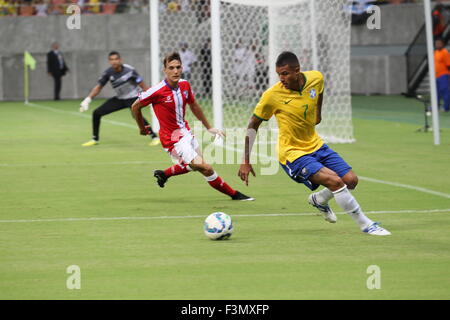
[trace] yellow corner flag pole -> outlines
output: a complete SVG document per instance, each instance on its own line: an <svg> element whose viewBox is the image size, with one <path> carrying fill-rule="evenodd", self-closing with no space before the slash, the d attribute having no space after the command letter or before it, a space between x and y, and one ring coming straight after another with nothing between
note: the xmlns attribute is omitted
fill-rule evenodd
<svg viewBox="0 0 450 320"><path fill-rule="evenodd" d="M24 53L24 92L25 104L28 104L29 100L29 81L28 68L29 66L31 70L35 70L36 66L36 61L27 50Z"/></svg>

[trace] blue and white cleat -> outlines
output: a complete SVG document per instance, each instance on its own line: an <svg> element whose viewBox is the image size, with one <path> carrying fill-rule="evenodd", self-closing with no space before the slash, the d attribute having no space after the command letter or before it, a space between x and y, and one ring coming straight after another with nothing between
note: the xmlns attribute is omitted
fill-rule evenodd
<svg viewBox="0 0 450 320"><path fill-rule="evenodd" d="M379 226L380 223L379 222L375 222L363 230L361 230L365 233L372 235L376 235L380 236L391 235L391 232Z"/></svg>
<svg viewBox="0 0 450 320"><path fill-rule="evenodd" d="M308 199L309 204L318 209L322 214L325 220L331 223L336 223L337 219L336 215L335 214L329 206L328 204L319 204L316 199L315 194L311 194Z"/></svg>

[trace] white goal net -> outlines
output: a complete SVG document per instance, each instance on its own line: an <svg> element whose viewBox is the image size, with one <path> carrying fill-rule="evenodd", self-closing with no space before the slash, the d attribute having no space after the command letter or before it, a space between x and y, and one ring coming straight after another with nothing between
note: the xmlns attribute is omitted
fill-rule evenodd
<svg viewBox="0 0 450 320"><path fill-rule="evenodd" d="M299 57L302 70L319 70L324 74L325 80L324 104L322 111L322 122L317 128L320 135L328 142L354 142L351 115L350 77L350 17L343 9L348 0L220 0L221 84L222 115L221 122L224 129L245 128L255 106L263 92L278 80L275 71L275 60L281 51L292 51ZM210 119L217 115L212 112L212 92L211 39L211 2L206 0L185 1L179 0L161 4L159 13L160 60L167 53L174 50L181 51L186 58L183 65L189 64L186 78L190 81L198 99Z"/></svg>

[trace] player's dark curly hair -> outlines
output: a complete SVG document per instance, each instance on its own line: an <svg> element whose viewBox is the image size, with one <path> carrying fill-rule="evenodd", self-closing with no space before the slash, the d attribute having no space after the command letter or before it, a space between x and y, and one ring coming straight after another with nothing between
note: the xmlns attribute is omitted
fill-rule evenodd
<svg viewBox="0 0 450 320"><path fill-rule="evenodd" d="M108 55L108 57L111 57L112 55L116 55L120 58L121 57L119 52L117 51L111 51Z"/></svg>
<svg viewBox="0 0 450 320"><path fill-rule="evenodd" d="M289 65L290 67L294 67L301 66L297 57L294 53L287 51L283 51L278 57L276 61L276 67L281 67L287 65Z"/></svg>
<svg viewBox="0 0 450 320"><path fill-rule="evenodd" d="M164 57L163 64L165 68L167 64L174 60L180 61L181 64L181 58L179 53L177 52L172 52L168 54Z"/></svg>

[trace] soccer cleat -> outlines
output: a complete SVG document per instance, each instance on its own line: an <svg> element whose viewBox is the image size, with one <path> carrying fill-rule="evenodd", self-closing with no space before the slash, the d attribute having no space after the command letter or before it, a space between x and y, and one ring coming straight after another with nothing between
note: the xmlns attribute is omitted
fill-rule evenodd
<svg viewBox="0 0 450 320"><path fill-rule="evenodd" d="M361 230L365 233L372 235L376 235L380 236L391 235L391 233L387 230L379 226L380 223L379 222L375 222L363 230Z"/></svg>
<svg viewBox="0 0 450 320"><path fill-rule="evenodd" d="M149 146L156 146L160 144L160 139L158 137L154 137L149 144Z"/></svg>
<svg viewBox="0 0 450 320"><path fill-rule="evenodd" d="M331 223L336 223L337 219L336 215L335 214L329 206L330 205L326 204L322 205L318 203L314 194L311 194L308 199L309 204L318 209L322 214L325 220Z"/></svg>
<svg viewBox="0 0 450 320"><path fill-rule="evenodd" d="M100 144L99 143L99 142L95 140L91 140L81 145L84 147L88 147L96 145Z"/></svg>
<svg viewBox="0 0 450 320"><path fill-rule="evenodd" d="M231 197L233 199L231 200L248 201L254 201L255 199L251 197L247 196L243 194L238 191L237 190L235 195Z"/></svg>
<svg viewBox="0 0 450 320"><path fill-rule="evenodd" d="M163 188L165 183L168 179L165 174L164 171L160 170L155 170L154 173L154 177L158 178L157 179L157 182L160 187Z"/></svg>

